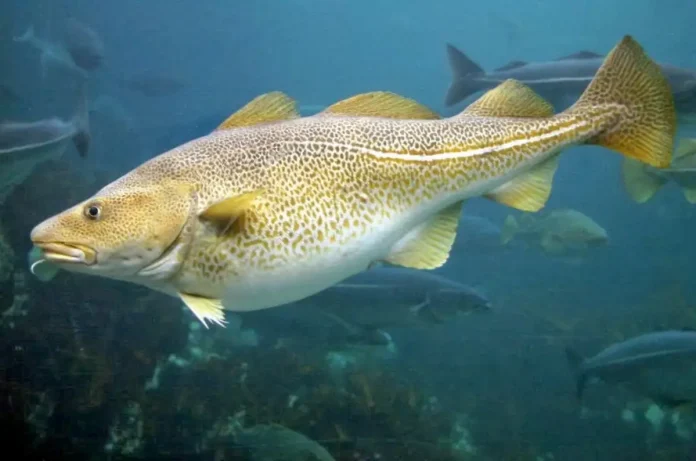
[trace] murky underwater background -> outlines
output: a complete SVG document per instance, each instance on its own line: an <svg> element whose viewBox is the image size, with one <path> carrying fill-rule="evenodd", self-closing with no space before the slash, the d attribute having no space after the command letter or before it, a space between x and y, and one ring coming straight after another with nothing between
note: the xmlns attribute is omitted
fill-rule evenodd
<svg viewBox="0 0 696 461"><path fill-rule="evenodd" d="M569 346L589 357L616 342L649 332L696 327L694 208L672 182L643 205L631 200L621 181L621 158L596 147L571 148L563 154L547 210L577 210L606 231L607 242L559 253L544 250L538 234L501 244L501 233L510 214L523 223L522 213L477 197L466 204L451 259L435 273L476 290L492 302L490 312L406 325L384 325L386 344L357 340L354 332L317 313L325 303L352 303L345 297L318 297L261 312L229 316L228 328L204 328L178 300L127 284L62 271L45 283L28 271L29 233L38 222L81 200L149 158L214 129L225 118L259 94L280 89L295 99L306 116L353 94L381 89L411 97L446 116L462 111L466 102L446 108L444 98L451 79L445 45L451 43L489 71L514 60L549 61L584 50L605 54L626 34L632 34L656 61L696 70L696 50L692 40L696 3L678 0L424 2L320 0L205 1L3 1L0 11L0 120L36 120L73 115L83 73L87 80L92 146L84 159L71 146L55 158L3 168L0 178L25 176L0 196L0 415L4 447L25 453L13 459L468 460L572 461L593 460L689 461L696 458L696 416L689 407L670 408L616 385L590 385L581 403L576 399L575 380L563 350ZM91 59L65 64L67 45L96 39L66 27L71 17L95 33L100 43ZM17 40L32 26L35 35L58 49L49 60L33 45ZM695 125L681 123L679 138L696 138Z"/></svg>

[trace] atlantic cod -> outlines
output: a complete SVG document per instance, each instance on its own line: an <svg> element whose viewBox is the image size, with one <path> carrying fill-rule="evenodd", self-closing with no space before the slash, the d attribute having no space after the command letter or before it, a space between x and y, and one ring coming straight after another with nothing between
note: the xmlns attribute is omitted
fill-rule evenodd
<svg viewBox="0 0 696 461"><path fill-rule="evenodd" d="M11 193L15 187L25 181L38 165L44 162L57 159L73 144L81 157L85 157L88 152L91 140L89 125L89 113L87 101L86 87L82 86L75 115L67 120L56 117L30 122L10 121L0 122L0 206Z"/></svg>
<svg viewBox="0 0 696 461"><path fill-rule="evenodd" d="M475 93L493 88L508 79L515 79L537 91L543 97L547 98L558 107L578 97L590 82L603 62L604 56L590 51L580 51L554 60L533 62L513 61L488 73L461 51L452 45L447 43L447 52L453 79L446 96L445 105L450 106L457 104ZM664 63L659 64L671 87L674 95L676 108L680 116L680 122L693 123L691 119L696 112L696 70L679 67Z"/></svg>
<svg viewBox="0 0 696 461"><path fill-rule="evenodd" d="M608 383L619 384L639 394L649 397L659 404L673 407L696 402L696 331L684 329L648 333L611 345L593 357L585 358L570 348L566 348L566 355L570 366L576 377L577 397L581 401L587 381L598 379Z"/></svg>
<svg viewBox="0 0 696 461"><path fill-rule="evenodd" d="M223 122L215 131L153 158L97 192L92 197L35 226L30 239L42 250L45 259L65 269L136 283L179 297L204 324L209 321L224 325L224 310L241 311L269 308L307 297L381 262L418 269L434 269L446 263L456 232L463 200L481 195L519 210L538 211L548 200L560 150L576 144L598 144L657 167L669 165L675 132L675 114L669 85L658 67L628 35L612 51L581 98L567 111L554 115L552 107L523 84L510 80L490 91L457 116L445 119L411 100L385 91L358 95L332 105L317 115L299 118L294 100L279 92L259 96Z"/></svg>
<svg viewBox="0 0 696 461"><path fill-rule="evenodd" d="M477 313L490 313L492 306L490 300L473 288L435 273L411 269L392 267L377 267L360 273L325 290L311 298L323 314L329 316L358 338L384 338L379 330L392 327L406 327L424 325L440 325L458 318Z"/></svg>

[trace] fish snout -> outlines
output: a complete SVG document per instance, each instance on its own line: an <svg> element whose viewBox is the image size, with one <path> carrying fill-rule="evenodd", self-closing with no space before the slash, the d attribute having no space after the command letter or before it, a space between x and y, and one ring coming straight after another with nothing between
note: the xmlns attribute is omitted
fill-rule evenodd
<svg viewBox="0 0 696 461"><path fill-rule="evenodd" d="M594 235L589 239L589 243L596 246L600 246L605 245L608 243L609 239L608 233L605 231L601 231L603 232L599 232Z"/></svg>
<svg viewBox="0 0 696 461"><path fill-rule="evenodd" d="M470 296L465 302L459 304L458 309L460 314L483 313L489 312L493 310L493 306L491 301L486 298L476 296L473 300Z"/></svg>
<svg viewBox="0 0 696 461"><path fill-rule="evenodd" d="M88 246L80 244L61 241L60 237L56 231L56 218L51 218L36 226L31 232L30 238L35 247L40 248L43 258L47 261L55 263L92 265L96 263L96 251Z"/></svg>

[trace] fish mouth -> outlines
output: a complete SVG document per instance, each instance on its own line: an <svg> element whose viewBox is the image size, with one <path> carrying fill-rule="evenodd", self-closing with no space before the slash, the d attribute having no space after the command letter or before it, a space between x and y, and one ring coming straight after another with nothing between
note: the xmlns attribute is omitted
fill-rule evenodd
<svg viewBox="0 0 696 461"><path fill-rule="evenodd" d="M70 244L59 242L44 243L38 242L34 245L42 250L43 256L45 260L53 263L66 264L77 264L92 265L96 263L96 251L89 247L77 244Z"/></svg>

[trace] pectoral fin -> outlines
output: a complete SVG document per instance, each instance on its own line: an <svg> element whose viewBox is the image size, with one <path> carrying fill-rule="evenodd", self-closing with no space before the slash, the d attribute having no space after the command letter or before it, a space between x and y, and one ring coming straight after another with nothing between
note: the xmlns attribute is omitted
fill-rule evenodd
<svg viewBox="0 0 696 461"><path fill-rule="evenodd" d="M561 240L557 238L556 234L547 233L542 236L541 243L540 241L542 247L547 253L557 255L561 254L565 252L565 247Z"/></svg>
<svg viewBox="0 0 696 461"><path fill-rule="evenodd" d="M200 218L217 223L221 230L220 235L225 235L230 229L244 214L252 205L257 198L262 194L262 191L258 190L229 197L213 204L200 214Z"/></svg>
<svg viewBox="0 0 696 461"><path fill-rule="evenodd" d="M220 300L207 298L189 294L179 293L180 298L193 313L203 324L208 329L207 321L213 322L223 327L225 327L226 322L224 318L223 306Z"/></svg>

